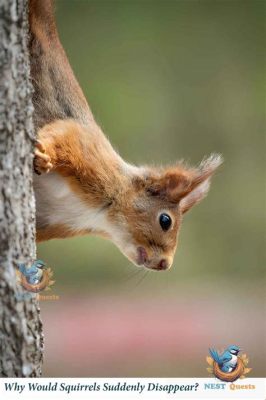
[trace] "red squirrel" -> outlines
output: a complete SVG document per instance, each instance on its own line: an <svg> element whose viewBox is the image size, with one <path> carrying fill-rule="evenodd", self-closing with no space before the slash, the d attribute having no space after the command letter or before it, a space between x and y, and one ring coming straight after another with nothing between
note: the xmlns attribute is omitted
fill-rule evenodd
<svg viewBox="0 0 266 400"><path fill-rule="evenodd" d="M64 238L88 234L100 235L113 241L125 256L135 264L154 270L168 270L172 264L181 223L184 214L207 195L210 184L210 179L222 160L221 155L212 155L202 161L199 167L191 168L181 163L163 168L144 166L137 167L128 163L115 151L95 120L73 73L58 36L54 15L52 0L29 0L30 37L29 42L31 73L34 90L33 98L34 112L34 121L37 137L34 160L34 187L36 199L37 242L57 238Z"/></svg>

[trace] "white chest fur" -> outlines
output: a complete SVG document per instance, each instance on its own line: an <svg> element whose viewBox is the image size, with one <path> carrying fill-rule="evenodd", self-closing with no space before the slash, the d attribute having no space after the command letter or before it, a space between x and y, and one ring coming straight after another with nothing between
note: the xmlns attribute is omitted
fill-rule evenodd
<svg viewBox="0 0 266 400"><path fill-rule="evenodd" d="M132 259L136 256L136 250L135 245L132 240L131 234L127 231L126 226L120 218L120 223L110 221L107 214L107 210L103 208L98 208L92 207L84 201L74 192L71 189L67 182L58 174L54 172L39 176L34 176L34 186L36 201L36 209L37 229L40 229L51 226L61 224L70 228L70 230L78 233L83 230L98 231L105 232L121 251L128 257Z"/></svg>
<svg viewBox="0 0 266 400"><path fill-rule="evenodd" d="M77 231L86 229L97 230L101 230L111 235L113 234L113 228L107 218L106 211L104 210L91 207L76 194L71 189L67 182L58 174L54 172L43 175L34 177L34 186L36 199L37 217L37 226L42 227L46 225L52 225L61 224L69 226L72 229Z"/></svg>

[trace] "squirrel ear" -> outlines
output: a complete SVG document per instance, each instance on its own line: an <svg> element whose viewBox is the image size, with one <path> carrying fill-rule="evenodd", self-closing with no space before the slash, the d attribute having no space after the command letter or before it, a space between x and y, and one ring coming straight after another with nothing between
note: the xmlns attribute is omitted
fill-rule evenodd
<svg viewBox="0 0 266 400"><path fill-rule="evenodd" d="M165 172L158 176L151 177L147 182L146 190L149 194L153 196L157 196L167 201L175 203L181 199L183 193L190 185L191 178L190 177L189 171L187 171L183 168L177 167L167 168Z"/></svg>
<svg viewBox="0 0 266 400"><path fill-rule="evenodd" d="M189 193L182 198L179 204L180 209L183 214L188 211L195 205L199 203L200 201L204 199L208 193L210 186L210 178L208 178L202 183L197 186Z"/></svg>
<svg viewBox="0 0 266 400"><path fill-rule="evenodd" d="M191 183L188 191L184 192L180 201L179 205L182 213L184 213L191 209L194 205L198 204L206 196L208 192L210 187L211 177L219 166L220 166L223 161L222 157L219 155L212 155L207 159L203 160L200 165L191 181Z"/></svg>
<svg viewBox="0 0 266 400"><path fill-rule="evenodd" d="M195 169L187 169L184 167L177 167L169 168L162 174L158 177L151 177L147 182L146 190L147 190L149 194L160 197L172 203L177 203L179 202L182 213L186 212L194 205L203 199L206 195L208 191L210 183L210 178L215 171L222 162L221 156L217 155L213 155L205 160L203 160L199 167Z"/></svg>

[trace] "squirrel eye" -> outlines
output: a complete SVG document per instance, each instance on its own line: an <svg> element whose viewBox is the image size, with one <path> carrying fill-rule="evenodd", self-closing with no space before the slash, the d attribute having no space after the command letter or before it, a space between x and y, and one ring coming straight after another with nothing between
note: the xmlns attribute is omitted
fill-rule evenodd
<svg viewBox="0 0 266 400"><path fill-rule="evenodd" d="M164 213L160 215L159 220L161 228L165 231L167 231L170 227L172 222L171 217L167 214Z"/></svg>

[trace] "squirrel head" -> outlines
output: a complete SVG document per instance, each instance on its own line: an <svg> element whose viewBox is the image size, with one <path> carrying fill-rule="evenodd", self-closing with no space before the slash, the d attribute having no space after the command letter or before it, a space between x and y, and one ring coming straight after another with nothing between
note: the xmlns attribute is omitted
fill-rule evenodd
<svg viewBox="0 0 266 400"><path fill-rule="evenodd" d="M120 200L117 204L113 204L109 211L109 217L115 229L116 233L112 238L114 242L127 257L135 264L154 270L166 270L171 267L177 245L178 237L183 215L204 198L209 190L211 176L222 162L221 156L213 155L202 161L198 168L187 168L181 165L162 169L141 168L141 173L132 176L129 187L125 190L121 190Z"/></svg>

